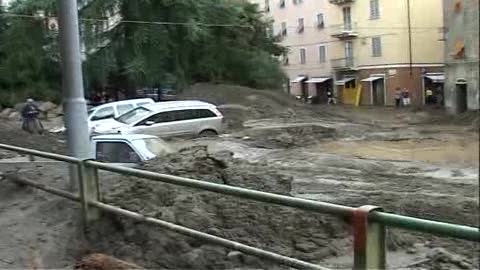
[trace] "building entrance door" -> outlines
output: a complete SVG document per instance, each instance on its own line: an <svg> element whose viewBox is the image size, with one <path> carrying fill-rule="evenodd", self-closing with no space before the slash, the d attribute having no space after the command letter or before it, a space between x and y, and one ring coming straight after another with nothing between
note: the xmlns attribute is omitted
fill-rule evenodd
<svg viewBox="0 0 480 270"><path fill-rule="evenodd" d="M372 93L373 105L385 105L385 85L383 77L382 79L379 79L372 81Z"/></svg>
<svg viewBox="0 0 480 270"><path fill-rule="evenodd" d="M467 84L456 84L456 101L457 113L461 113L466 111L467 109Z"/></svg>

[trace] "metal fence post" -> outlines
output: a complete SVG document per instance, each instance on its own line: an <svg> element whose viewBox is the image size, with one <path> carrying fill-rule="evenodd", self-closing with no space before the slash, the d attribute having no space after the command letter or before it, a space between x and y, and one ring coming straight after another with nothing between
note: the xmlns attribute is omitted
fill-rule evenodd
<svg viewBox="0 0 480 270"><path fill-rule="evenodd" d="M100 210L94 207L90 207L88 204L88 201L99 201L98 169L97 168L91 167L82 162L83 163L78 164L78 175L80 191L80 195L82 206L82 210L83 220L85 227L88 226L89 222L96 220L100 217Z"/></svg>
<svg viewBox="0 0 480 270"><path fill-rule="evenodd" d="M363 206L356 209L354 212L352 226L353 224L354 248L354 270L379 269L386 269L386 249L385 240L386 232L385 227L383 224L375 222L369 222L369 214L373 211L382 211L381 207L373 206Z"/></svg>

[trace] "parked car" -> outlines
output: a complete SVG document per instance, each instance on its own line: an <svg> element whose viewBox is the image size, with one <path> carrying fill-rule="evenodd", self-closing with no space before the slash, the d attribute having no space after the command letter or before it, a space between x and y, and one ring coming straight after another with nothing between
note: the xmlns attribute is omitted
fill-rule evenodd
<svg viewBox="0 0 480 270"><path fill-rule="evenodd" d="M174 89L166 87L167 88L145 88L139 89L136 91L137 95L137 97L150 98L158 102L162 101L172 101L176 100L176 92Z"/></svg>
<svg viewBox="0 0 480 270"><path fill-rule="evenodd" d="M150 98L144 98L140 99L134 99L119 101L108 103L95 107L91 108L88 112L88 121L93 122L106 119L118 117L123 114L137 107L142 106L148 104L153 104L154 100Z"/></svg>
<svg viewBox="0 0 480 270"><path fill-rule="evenodd" d="M92 137L91 142L91 150L95 159L96 160L101 162L122 164L126 165L140 163L147 161L159 156L165 155L174 151L162 140L155 136L140 134L132 134L128 135L120 134L112 134L110 135L105 135Z"/></svg>
<svg viewBox="0 0 480 270"><path fill-rule="evenodd" d="M222 130L223 126L223 115L217 110L216 106L205 102L197 101L171 101L167 102L160 102L153 104L148 104L132 110L116 118L98 121L92 130L93 134L110 134L114 133L127 134L148 134L165 137L172 136L188 135L201 136L211 136L219 134Z"/></svg>
<svg viewBox="0 0 480 270"><path fill-rule="evenodd" d="M176 100L176 91L170 88L163 88L160 90L160 94L159 101L165 102L163 101L172 101Z"/></svg>
<svg viewBox="0 0 480 270"><path fill-rule="evenodd" d="M141 99L134 99L112 102L101 105L100 106L92 107L87 106L88 112L88 116L87 116L89 132L91 133L93 127L97 121L118 117L123 114L133 109L143 105L155 103L153 99L147 98L143 98ZM66 131L65 125L60 127L56 127L48 131L54 133L62 133Z"/></svg>

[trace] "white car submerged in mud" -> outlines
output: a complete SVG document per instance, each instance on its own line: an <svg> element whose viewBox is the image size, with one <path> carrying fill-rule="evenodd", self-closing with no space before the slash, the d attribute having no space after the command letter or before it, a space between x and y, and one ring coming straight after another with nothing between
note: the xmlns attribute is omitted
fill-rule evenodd
<svg viewBox="0 0 480 270"><path fill-rule="evenodd" d="M217 109L215 105L199 101L172 101L145 105L134 109L116 118L98 121L92 130L92 135L107 134L148 134L163 137L188 135L199 136L211 136L219 134L223 128L223 115Z"/></svg>
<svg viewBox="0 0 480 270"><path fill-rule="evenodd" d="M138 164L173 152L172 148L159 138L155 136L140 134L133 134L129 135L119 134L112 134L110 135L104 135L92 137L91 142L91 150L95 160L106 163L127 164Z"/></svg>

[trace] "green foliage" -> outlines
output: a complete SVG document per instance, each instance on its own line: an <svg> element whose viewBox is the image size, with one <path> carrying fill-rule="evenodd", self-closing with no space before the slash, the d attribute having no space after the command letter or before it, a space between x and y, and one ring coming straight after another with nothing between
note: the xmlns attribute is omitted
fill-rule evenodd
<svg viewBox="0 0 480 270"><path fill-rule="evenodd" d="M132 90L139 87L174 84L179 88L196 81L226 81L259 88L276 88L280 86L284 78L278 62L273 56L285 53L285 49L277 45L274 37L268 36L267 30L272 24L263 18L257 6L244 1L234 0L139 0L135 1L123 0L95 0L81 10L84 17L102 17L109 12L118 12L125 21L170 22L187 23L182 25L121 23L106 32L98 32L99 23L91 22L85 27L88 47L94 51L87 60L86 66L88 81L102 85L115 85L118 81L122 82L121 88ZM212 25L229 25L230 27L205 26Z"/></svg>
<svg viewBox="0 0 480 270"><path fill-rule="evenodd" d="M59 65L58 48L55 37L48 32L45 19L22 18L5 16L0 14L0 104L5 105L11 105L22 100L28 96L40 99L59 99L59 95L61 78ZM33 14L40 8L48 13L53 7L54 0L30 0L26 1L18 1L14 2L9 12L19 14Z"/></svg>
<svg viewBox="0 0 480 270"><path fill-rule="evenodd" d="M274 56L285 53L285 49L277 45L275 38L268 35L266 30L271 26L271 22L265 20L258 10L257 6L242 0L91 0L79 1L81 18L106 18L117 14L125 21L166 22L177 22L181 24L123 23L107 27L99 20L82 20L82 37L85 41L88 56L83 65L86 88L90 89L107 87L132 93L135 89L165 85L176 85L179 90L191 83L199 81L229 82L259 88L277 88L283 82L284 76ZM0 104L11 105L29 96L39 99L60 99L61 75L59 56L58 33L49 31L46 19L14 17L4 14L0 16ZM8 13L35 15L40 9L47 15L56 16L55 0L16 0L9 9ZM211 25L228 25L223 27Z"/></svg>

